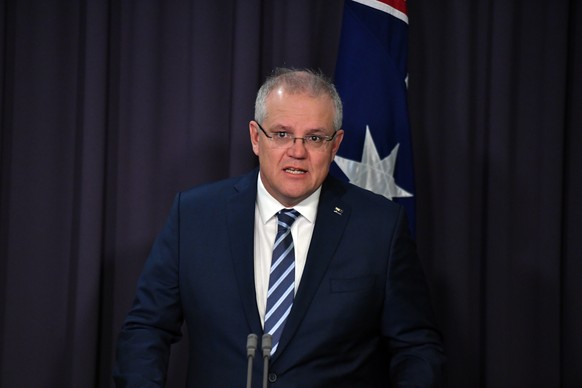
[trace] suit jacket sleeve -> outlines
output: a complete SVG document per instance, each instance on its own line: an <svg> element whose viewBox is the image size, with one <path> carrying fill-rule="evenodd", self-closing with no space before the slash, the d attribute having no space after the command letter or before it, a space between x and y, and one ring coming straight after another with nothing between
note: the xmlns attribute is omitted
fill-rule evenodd
<svg viewBox="0 0 582 388"><path fill-rule="evenodd" d="M116 363L114 367L114 379L118 387L163 387L165 383L166 373L170 352L170 346L181 337L182 315L179 290L178 271L178 259L179 195L173 205L167 222L154 244L138 283L135 300L123 326L118 340L116 352Z"/></svg>
<svg viewBox="0 0 582 388"><path fill-rule="evenodd" d="M405 214L403 209L400 214L392 245L387 277L385 306L383 312L383 320L384 336L387 340L391 355L390 376L393 387L439 387L442 383L441 369L445 359L440 336L435 325L427 283L416 252L415 244L410 236Z"/></svg>

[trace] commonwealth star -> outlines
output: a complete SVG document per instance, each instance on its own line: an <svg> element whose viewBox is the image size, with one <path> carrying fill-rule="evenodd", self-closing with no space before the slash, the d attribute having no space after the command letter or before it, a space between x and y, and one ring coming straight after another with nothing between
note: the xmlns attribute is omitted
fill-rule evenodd
<svg viewBox="0 0 582 388"><path fill-rule="evenodd" d="M397 185L394 179L394 170L398 153L399 143L394 147L389 155L385 159L380 159L378 152L371 135L369 126L366 126L366 131L362 158L361 162L350 160L336 155L334 159L336 163L353 184L382 195L390 199L401 197L412 197L413 195Z"/></svg>

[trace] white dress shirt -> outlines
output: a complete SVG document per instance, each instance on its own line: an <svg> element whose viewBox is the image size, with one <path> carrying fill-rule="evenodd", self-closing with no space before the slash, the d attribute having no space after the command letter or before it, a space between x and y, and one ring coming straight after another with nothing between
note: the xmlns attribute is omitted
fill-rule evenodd
<svg viewBox="0 0 582 388"><path fill-rule="evenodd" d="M264 326L265 313L273 246L277 232L277 213L285 207L269 194L263 184L259 173L257 184L257 197L255 207L254 246L254 270L256 299L261 321ZM311 195L293 208L301 214L291 226L291 233L294 241L295 261L295 294L298 288L305 265L307 254L314 228L317 212L318 203L321 191L321 187Z"/></svg>

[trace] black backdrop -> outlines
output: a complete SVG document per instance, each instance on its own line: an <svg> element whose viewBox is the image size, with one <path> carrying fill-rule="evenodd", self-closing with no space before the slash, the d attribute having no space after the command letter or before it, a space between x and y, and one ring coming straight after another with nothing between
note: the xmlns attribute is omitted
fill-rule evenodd
<svg viewBox="0 0 582 388"><path fill-rule="evenodd" d="M242 173L255 165L247 130L257 87L275 65L315 67L334 74L343 1L306 0L126 1L57 0L47 1L4 0L0 5L0 175L0 387L109 387L115 337L132 299L136 280L152 241L165 218L175 192L195 184ZM410 33L409 96L417 185L417 238L448 352L447 379L449 387L582 387L581 356L582 296L582 185L580 148L582 123L582 6L578 0L473 0L445 0L437 2L409 1ZM186 344L180 343L173 354L169 386L182 386Z"/></svg>

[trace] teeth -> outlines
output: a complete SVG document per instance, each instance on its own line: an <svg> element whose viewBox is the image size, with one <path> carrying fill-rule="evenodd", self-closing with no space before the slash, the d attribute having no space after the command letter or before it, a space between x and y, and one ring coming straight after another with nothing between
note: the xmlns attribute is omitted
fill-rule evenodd
<svg viewBox="0 0 582 388"><path fill-rule="evenodd" d="M287 172L293 174L303 174L306 172L302 170L292 169L294 168L289 168L284 170Z"/></svg>

